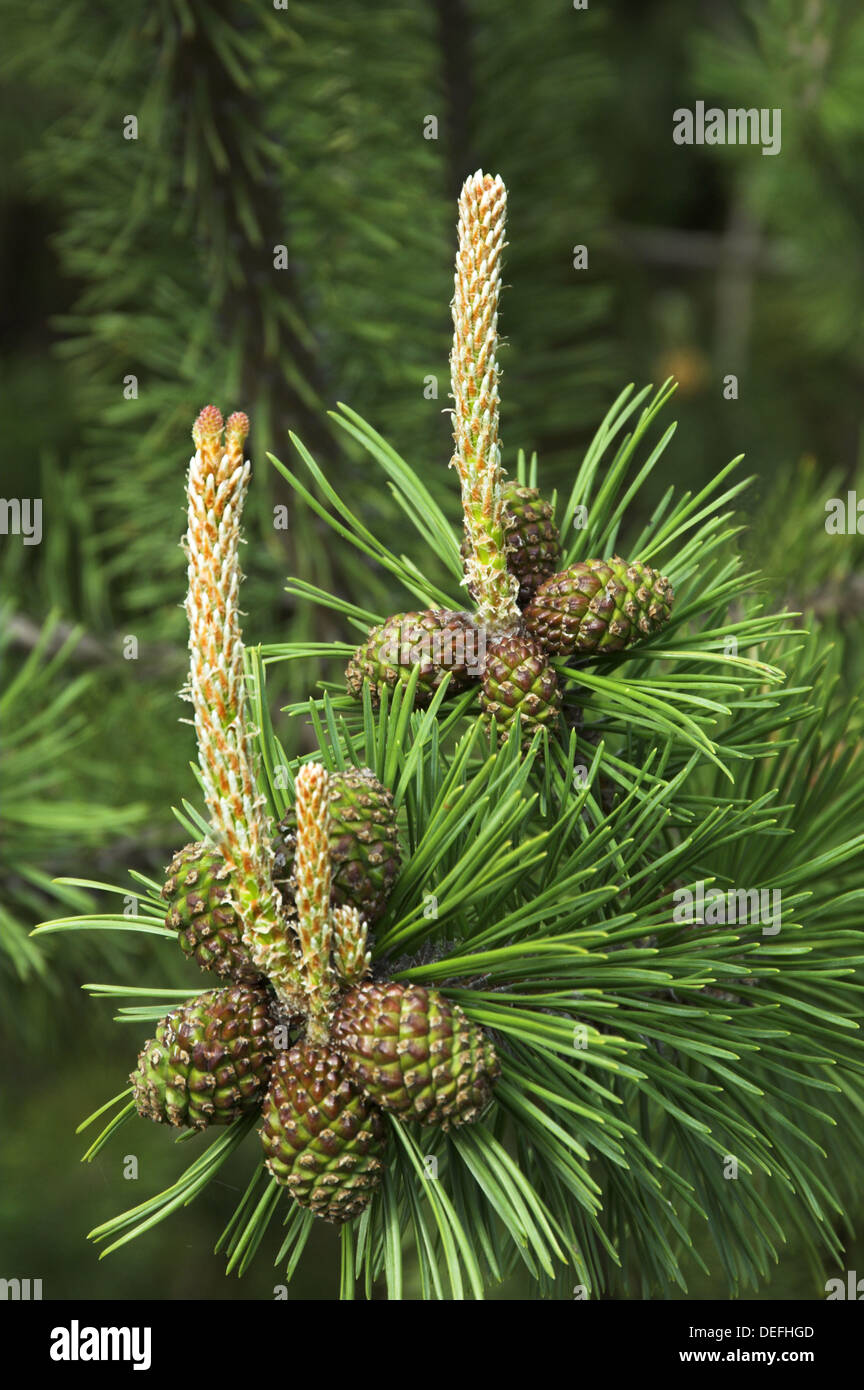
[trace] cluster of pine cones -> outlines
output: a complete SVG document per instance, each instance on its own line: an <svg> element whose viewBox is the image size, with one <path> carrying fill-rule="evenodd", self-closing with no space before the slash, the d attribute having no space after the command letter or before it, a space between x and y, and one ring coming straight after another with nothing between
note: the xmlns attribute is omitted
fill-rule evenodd
<svg viewBox="0 0 864 1390"><path fill-rule="evenodd" d="M508 569L518 580L522 621L517 630L489 638L481 659L479 635L469 612L438 609L400 614L373 628L346 668L347 689L359 699L368 680L373 703L379 703L382 689L407 684L415 667L419 667L414 704L426 707L448 673L448 695L462 692L474 678L481 680L480 704L505 738L518 713L525 736L530 738L538 727L555 724L561 704L559 680L551 658L615 653L664 626L670 616L674 593L668 579L640 561L629 563L616 556L607 561L586 560L559 571L562 550L551 504L535 489L508 482L504 490L504 519Z"/></svg>
<svg viewBox="0 0 864 1390"><path fill-rule="evenodd" d="M143 1050L131 1078L138 1113L154 1120L196 1129L231 1122L251 1109L262 1109L261 1137L269 1170L300 1204L329 1221L342 1222L360 1214L380 1181L388 1132L382 1111L445 1128L475 1120L489 1102L499 1067L492 1042L438 991L394 982L359 982L341 993L334 1010L326 1046L304 1038L304 1020L287 1017L268 981L255 966L244 944L241 922L233 905L232 872L222 857L204 842L179 850L168 869L162 894L169 907L165 923L176 931L183 954L227 982L166 1015ZM402 861L392 795L367 769L333 774L330 780L331 901L334 907L353 905L369 925L382 915ZM289 913L293 902L291 870L297 826L293 809L281 821L274 846L276 882Z"/></svg>

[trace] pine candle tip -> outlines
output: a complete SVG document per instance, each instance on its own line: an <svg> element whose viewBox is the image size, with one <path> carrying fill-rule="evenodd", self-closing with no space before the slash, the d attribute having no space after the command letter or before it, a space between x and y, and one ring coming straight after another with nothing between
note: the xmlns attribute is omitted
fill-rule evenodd
<svg viewBox="0 0 864 1390"><path fill-rule="evenodd" d="M249 417L243 412L234 412L229 417L225 426L226 447L230 448L235 445L239 447L244 442L250 431L250 424Z"/></svg>
<svg viewBox="0 0 864 1390"><path fill-rule="evenodd" d="M467 189L480 187L484 189L496 185L504 186L500 175L494 175L485 172L479 168L474 174L467 177L463 186Z"/></svg>
<svg viewBox="0 0 864 1390"><path fill-rule="evenodd" d="M212 404L204 407L200 412L194 424L192 434L195 445L199 449L206 443L216 442L220 438L223 427L223 418L220 410Z"/></svg>

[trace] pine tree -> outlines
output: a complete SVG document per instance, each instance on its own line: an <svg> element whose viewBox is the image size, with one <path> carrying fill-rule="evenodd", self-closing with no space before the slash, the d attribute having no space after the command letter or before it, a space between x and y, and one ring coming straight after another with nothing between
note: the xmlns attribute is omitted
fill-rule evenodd
<svg viewBox="0 0 864 1390"><path fill-rule="evenodd" d="M190 680L205 813L185 802L183 832L207 840L229 865L246 944L269 983L272 1015L289 1049L265 1129L269 1172L261 1155L222 1238L230 1269L245 1270L278 1210L285 1220L277 1262L293 1270L319 1217L341 1221L341 1296L369 1295L379 1276L393 1299L405 1292L404 1247L417 1265L422 1297L474 1297L521 1265L544 1296L643 1295L686 1288L688 1262L709 1257L735 1293L765 1281L788 1229L815 1255L840 1256L842 1218L862 1155L854 1114L862 1105L856 974L862 961L856 865L864 838L860 717L835 690L835 660L784 613L766 612L739 554L733 507L745 487L734 460L697 494L664 492L641 529L629 520L674 429L655 430L672 387L627 389L611 404L557 512L565 570L619 554L631 567L661 567L675 593L663 622L617 650L547 656L564 696L559 719L534 731L517 715L503 742L480 706L480 669L453 695L447 672L427 704L418 706L419 658L394 654L411 672L391 690L339 678L355 642L276 642L244 651L238 619L239 521L250 473L242 452L248 421L207 408L197 419L188 493ZM506 540L498 433L497 305L505 196L500 181L476 174L463 190L452 353L455 455L464 508L442 508L415 470L352 409L337 415L382 473L421 538L416 557L396 553L344 504L307 446L295 437L297 457L327 499L320 504L295 472L274 458L277 471L339 538L399 580L413 605L466 612L465 579L475 591L474 627L490 644L524 634ZM331 903L327 778L364 766L391 792L406 857L374 932ZM96 1228L93 1237L115 1251L202 1190L259 1120L252 1101L168 1190ZM313 658L328 662L317 694L288 711L308 718L319 747L291 760L270 721L265 685L272 666ZM295 1077L313 1070L331 1114L347 1114L350 1172L363 1178L362 1207L334 1207L333 1139L297 1119ZM433 1124L417 1129L386 1101L387 1068L373 1048L394 1036L409 1098L431 1086ZM273 827L297 803L293 909L275 889ZM449 1056L463 1055L478 1096L458 1125L440 1123ZM360 639L387 616L294 581L290 590L329 608ZM159 1020L166 992L102 985L126 1019ZM136 876L146 892L138 919L113 918L117 930L175 937L162 923L160 884ZM369 950L372 998L388 998L387 1024L350 992L340 1004L339 968L365 972ZM136 1108L126 1091L87 1155L98 1153ZM312 1160L301 1183L286 1145L290 1137ZM479 247L491 248L481 275L468 273ZM607 596L628 603L616 568ZM522 458L520 482L543 484ZM403 992L416 996L404 1023Z"/></svg>
<svg viewBox="0 0 864 1390"><path fill-rule="evenodd" d="M308 640L340 636L339 621L283 590L282 574L386 608L397 592L392 576L376 572L350 549L327 547L325 526L313 518L312 544L284 524L292 493L264 456L297 429L369 524L390 535L402 524L398 506L385 490L363 494L361 445L325 414L338 399L363 401L366 412L444 497L447 477L432 466L447 447L446 372L450 184L462 168L465 137L490 149L505 135L521 186L534 188L516 217L545 202L547 211L526 234L558 234L566 217L535 157L537 138L500 125L499 99L512 77L519 27L487 6L399 0L370 9L354 0L334 14L303 0L276 9L235 0L134 2L120 14L76 0L61 9L38 0L30 6L3 5L2 105L9 137L2 250L10 272L9 321L16 354L4 351L2 379L10 488L33 492L35 465L46 510L45 538L38 552L2 556L2 580L15 628L29 635L10 649L10 669L55 609L63 631L84 627L71 666L98 671L93 692L106 770L117 765L132 727L153 753L152 766L129 767L129 801L153 805L134 866L151 874L171 856L170 819L160 807L181 797L190 740L165 713L183 670L180 549L163 544L177 525L176 444L205 398L243 398L256 424L251 444L259 482L247 509L248 603L260 632ZM540 292L521 275L523 365L507 364L517 410L550 422L550 436L531 439L559 459L558 414L577 366L586 386L596 380L608 326L595 272L585 288L566 257L543 257L536 268L550 283ZM598 165L569 147L608 76L593 18L577 34L545 0L531 26L549 65L541 144L570 159L583 236L593 236L603 201ZM30 873L54 874L58 861L37 836L15 848ZM556 314L554 345L541 360L537 304ZM584 79L576 99L557 51L563 35ZM312 660L295 669L304 688L316 677ZM142 647L135 665L122 654L128 635ZM589 394L578 423L584 429L593 401Z"/></svg>

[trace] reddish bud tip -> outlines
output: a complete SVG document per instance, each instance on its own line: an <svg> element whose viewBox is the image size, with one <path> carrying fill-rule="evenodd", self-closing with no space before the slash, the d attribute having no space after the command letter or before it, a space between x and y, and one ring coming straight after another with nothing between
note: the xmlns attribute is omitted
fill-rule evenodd
<svg viewBox="0 0 864 1390"><path fill-rule="evenodd" d="M193 440L198 448L206 441L211 442L219 439L223 426L223 418L219 409L211 404L202 409L197 418L192 432Z"/></svg>
<svg viewBox="0 0 864 1390"><path fill-rule="evenodd" d="M234 412L229 417L226 424L226 443L229 447L233 444L240 445L248 435L250 428L249 416L242 412Z"/></svg>

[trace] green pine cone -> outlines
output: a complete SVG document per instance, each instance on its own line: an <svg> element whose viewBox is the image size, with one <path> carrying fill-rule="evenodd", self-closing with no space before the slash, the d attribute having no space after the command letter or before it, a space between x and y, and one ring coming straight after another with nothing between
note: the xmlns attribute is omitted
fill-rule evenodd
<svg viewBox="0 0 864 1390"><path fill-rule="evenodd" d="M661 628L669 619L674 598L672 586L666 578L642 562L628 563L617 556L608 561L590 560L580 562L553 576L542 584L523 614L527 628L551 654L563 655L618 652L629 646L641 636L649 636Z"/></svg>
<svg viewBox="0 0 864 1390"><path fill-rule="evenodd" d="M446 675L450 675L448 694L459 693L479 672L476 634L469 613L440 609L398 614L370 630L366 642L357 649L346 670L347 689L358 699L362 697L364 679L370 682L373 705L377 708L383 688L394 690L397 684L407 685L415 665L420 668L414 703L419 709L428 706Z"/></svg>
<svg viewBox="0 0 864 1390"><path fill-rule="evenodd" d="M371 1198L383 1172L382 1156L387 1135L384 1121L353 1082L343 1061L333 1050L303 1043L278 1055L264 1106L261 1136L269 1170L281 1185L287 1186L298 1203L327 1220L342 1223L360 1214Z"/></svg>
<svg viewBox="0 0 864 1390"><path fill-rule="evenodd" d="M550 664L543 648L528 635L516 633L488 642L480 697L481 706L490 718L495 719L502 738L506 737L517 713L520 717L523 736L527 742L540 727L554 727L561 704L561 696L556 673Z"/></svg>
<svg viewBox="0 0 864 1390"><path fill-rule="evenodd" d="M272 1043L274 1024L268 992L239 985L210 991L164 1017L139 1056L137 1070L131 1076L136 1107L142 1116L177 1126L200 1128L213 1124L228 1124L257 1104L266 1090L274 1056Z"/></svg>
<svg viewBox="0 0 864 1390"><path fill-rule="evenodd" d="M474 1121L490 1101L493 1084L500 1071L494 1048L484 1032L470 1021L461 1009L435 990L392 982L357 986L346 994L333 1020L331 1037L334 1048L342 1054L354 1079L378 1106L406 1117L446 1128Z"/></svg>
<svg viewBox="0 0 864 1390"><path fill-rule="evenodd" d="M231 901L231 871L221 855L203 842L188 845L176 853L167 871L167 877L161 893L169 908L165 921L167 926L178 932L178 940L184 955L195 960L200 968L239 982L253 982L261 979L261 973L254 964L242 939L242 923Z"/></svg>
<svg viewBox="0 0 864 1390"><path fill-rule="evenodd" d="M332 873L331 899L334 905L353 905L370 924L382 915L400 868L401 854L392 793L378 781L369 769L351 769L332 774L330 805L330 842ZM291 872L296 844L297 814L292 806L280 822L278 835L274 843L274 878L286 904L293 903Z"/></svg>
<svg viewBox="0 0 864 1390"><path fill-rule="evenodd" d="M509 482L504 486L504 525L507 554L507 568L520 582L518 602L521 608L529 602L539 585L557 571L561 561L561 549L559 533L553 519L553 507L536 489ZM466 538L461 547L463 559L467 557L468 543Z"/></svg>

